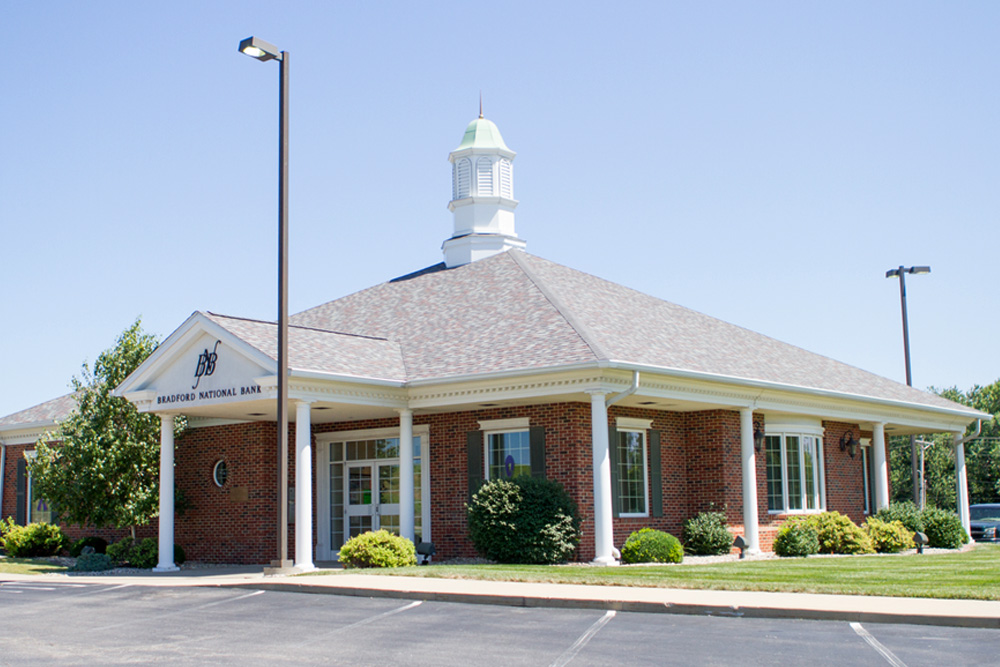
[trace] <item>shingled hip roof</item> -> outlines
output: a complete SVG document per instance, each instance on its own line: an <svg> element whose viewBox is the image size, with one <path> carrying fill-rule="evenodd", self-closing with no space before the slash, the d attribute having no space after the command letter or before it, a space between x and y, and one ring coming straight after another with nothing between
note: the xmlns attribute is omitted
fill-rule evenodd
<svg viewBox="0 0 1000 667"><path fill-rule="evenodd" d="M398 343L408 381L442 380L450 377L538 370L576 365L614 364L659 369L666 373L695 374L728 382L756 382L802 390L811 390L947 409L968 409L953 402L666 301L515 249L453 269L435 266L298 313L289 319L293 325L381 338Z"/></svg>

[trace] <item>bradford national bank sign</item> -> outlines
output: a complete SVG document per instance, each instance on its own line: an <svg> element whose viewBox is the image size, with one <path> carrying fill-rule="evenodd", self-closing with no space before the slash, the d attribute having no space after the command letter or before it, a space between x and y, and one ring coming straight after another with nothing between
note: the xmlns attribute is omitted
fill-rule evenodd
<svg viewBox="0 0 1000 667"><path fill-rule="evenodd" d="M262 389L252 378L268 373L255 363L223 344L220 340L203 337L176 360L156 384L156 405L168 407L209 402L252 399L262 397Z"/></svg>

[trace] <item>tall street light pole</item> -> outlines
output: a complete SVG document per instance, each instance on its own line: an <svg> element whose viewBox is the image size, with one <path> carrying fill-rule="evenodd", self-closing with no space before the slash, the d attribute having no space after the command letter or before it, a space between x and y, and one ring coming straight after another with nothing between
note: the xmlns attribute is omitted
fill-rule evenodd
<svg viewBox="0 0 1000 667"><path fill-rule="evenodd" d="M279 173L278 328L278 391L277 406L279 467L278 474L278 560L271 564L280 569L292 567L287 555L288 505L288 285L288 241L289 95L289 53L252 36L241 41L238 48L241 52L262 61L277 60L280 64L279 89Z"/></svg>
<svg viewBox="0 0 1000 667"><path fill-rule="evenodd" d="M907 267L899 266L898 268L886 271L886 278L899 277L902 319L906 382L907 386L912 386L912 382L906 297L905 274L929 274L932 269L928 266L921 266ZM920 486L918 486L918 456L915 436L910 435L911 459L911 475L913 482L913 499L915 504L920 505L921 499L920 489L923 485L923 474L920 470Z"/></svg>

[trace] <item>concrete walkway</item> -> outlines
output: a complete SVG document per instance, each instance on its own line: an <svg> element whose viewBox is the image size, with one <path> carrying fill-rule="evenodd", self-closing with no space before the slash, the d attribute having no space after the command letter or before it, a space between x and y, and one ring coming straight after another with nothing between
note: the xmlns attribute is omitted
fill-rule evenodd
<svg viewBox="0 0 1000 667"><path fill-rule="evenodd" d="M505 582L357 574L346 572L305 576L264 576L261 567L243 567L191 569L173 573L131 575L22 575L0 574L0 582L51 582L146 586L201 586L234 587L276 591L519 606L574 608L742 617L787 618L877 623L899 623L1000 629L1000 601L949 600L792 593L782 593Z"/></svg>

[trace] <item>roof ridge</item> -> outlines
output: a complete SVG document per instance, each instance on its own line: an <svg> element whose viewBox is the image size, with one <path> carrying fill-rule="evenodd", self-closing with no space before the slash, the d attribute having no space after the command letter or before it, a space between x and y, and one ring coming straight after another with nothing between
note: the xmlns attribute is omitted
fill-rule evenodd
<svg viewBox="0 0 1000 667"><path fill-rule="evenodd" d="M394 342L389 339L384 337L338 331L289 323L289 328L293 328L345 336L390 342ZM251 322L277 326L277 323L272 321L253 318L233 316L206 311L210 315L227 319Z"/></svg>
<svg viewBox="0 0 1000 667"><path fill-rule="evenodd" d="M511 249L507 253L535 286L584 342L599 361L607 361L611 358L596 341L596 337L590 329L577 318L561 299L543 282L519 255L528 255L523 251Z"/></svg>

